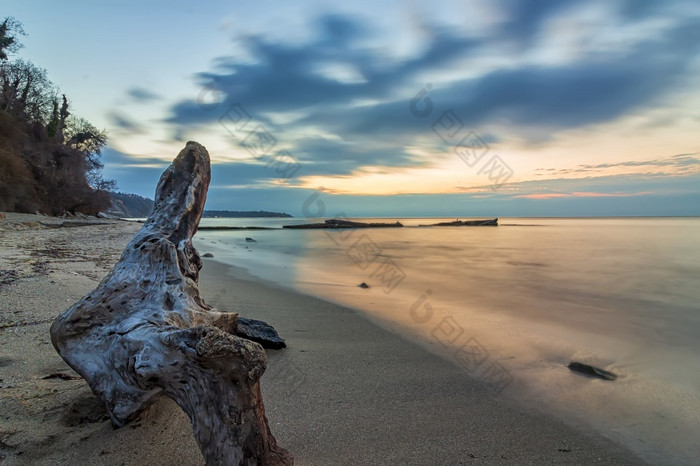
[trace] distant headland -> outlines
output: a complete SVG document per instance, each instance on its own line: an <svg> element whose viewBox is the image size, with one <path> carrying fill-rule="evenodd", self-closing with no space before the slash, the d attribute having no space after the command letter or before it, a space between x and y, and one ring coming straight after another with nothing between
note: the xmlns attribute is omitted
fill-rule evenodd
<svg viewBox="0 0 700 466"><path fill-rule="evenodd" d="M289 214L280 212L273 212L260 210L258 211L239 211L217 210L204 210L202 217L205 218L252 218L256 217L279 218L293 218L293 216Z"/></svg>
<svg viewBox="0 0 700 466"><path fill-rule="evenodd" d="M107 216L125 218L137 218L148 217L153 209L154 200L133 194L110 192L111 202L110 209L104 212ZM292 218L293 216L289 214L281 212L273 212L261 210L255 211L204 210L202 218Z"/></svg>

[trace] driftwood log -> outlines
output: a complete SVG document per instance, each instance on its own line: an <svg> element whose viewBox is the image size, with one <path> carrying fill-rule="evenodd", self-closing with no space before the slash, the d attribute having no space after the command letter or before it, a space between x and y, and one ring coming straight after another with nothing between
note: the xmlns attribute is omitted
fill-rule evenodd
<svg viewBox="0 0 700 466"><path fill-rule="evenodd" d="M169 396L187 413L192 422L195 437L208 464L238 464L284 465L293 464L293 459L287 451L277 446L266 419L259 381L266 368L267 358L260 344L236 335L237 331L244 335L251 332L238 328L238 314L217 311L205 303L198 291L198 277L202 264L198 253L192 244L204 206L210 178L210 162L206 148L195 142L188 142L158 182L154 211L123 252L119 261L98 287L58 317L51 326L52 343L63 359L87 381L92 390L105 404L114 426L122 426L134 419L162 394Z"/></svg>

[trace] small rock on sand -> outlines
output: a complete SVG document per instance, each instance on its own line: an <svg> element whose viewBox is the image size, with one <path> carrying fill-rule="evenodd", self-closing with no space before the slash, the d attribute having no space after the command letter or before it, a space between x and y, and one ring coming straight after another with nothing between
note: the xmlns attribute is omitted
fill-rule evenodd
<svg viewBox="0 0 700 466"><path fill-rule="evenodd" d="M22 222L18 225L20 225L29 229L38 229L40 228L40 224L38 222L34 221L24 221L26 222Z"/></svg>
<svg viewBox="0 0 700 466"><path fill-rule="evenodd" d="M597 377L610 381L617 379L617 375L611 372L590 365L577 362L571 362L568 366L569 369L573 371L582 373L590 376Z"/></svg>

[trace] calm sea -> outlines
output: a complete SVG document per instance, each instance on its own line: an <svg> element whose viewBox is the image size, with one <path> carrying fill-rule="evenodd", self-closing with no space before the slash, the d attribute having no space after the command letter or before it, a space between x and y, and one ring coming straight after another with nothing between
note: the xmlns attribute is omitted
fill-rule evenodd
<svg viewBox="0 0 700 466"><path fill-rule="evenodd" d="M350 230L201 231L194 242L200 253L212 252L216 259L244 268L263 279L360 310L379 323L392 328L454 362L456 368L483 380L495 396L514 397L539 409L550 410L571 423L586 425L636 450L655 463L694 463L700 455L700 226L700 218L501 218L499 227L419 227L446 219L356 219L362 221L401 221L407 228ZM292 223L308 223L309 219L205 219L201 225L276 226ZM577 375L566 368L574 360L606 369L619 376L613 382ZM357 287L364 281L370 288Z"/></svg>

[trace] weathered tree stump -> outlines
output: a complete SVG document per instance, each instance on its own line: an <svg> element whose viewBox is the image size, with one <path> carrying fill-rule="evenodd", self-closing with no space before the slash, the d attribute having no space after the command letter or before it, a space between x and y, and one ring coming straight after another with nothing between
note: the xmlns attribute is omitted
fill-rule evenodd
<svg viewBox="0 0 700 466"><path fill-rule="evenodd" d="M208 464L240 465L244 464L281 465L294 464L291 455L277 445L267 423L259 382L267 363L265 352L258 343L236 336L238 314L220 312L207 305L200 296L197 283L202 262L192 243L204 206L210 178L210 162L206 148L195 142L188 142L158 182L154 211L123 252L119 261L98 287L57 318L51 326L52 342L63 359L86 380L94 393L105 403L114 426L122 426L134 419L162 394L169 396L187 413L192 422L196 439Z"/></svg>

